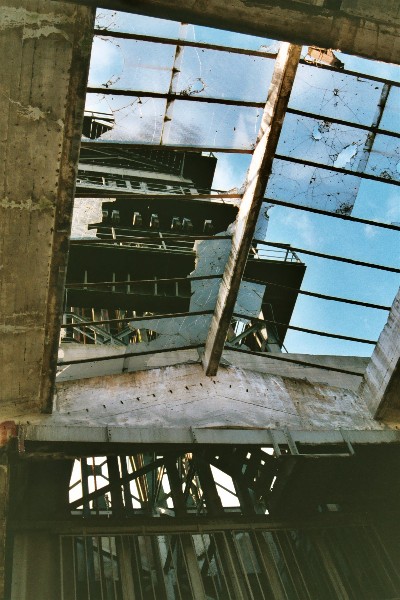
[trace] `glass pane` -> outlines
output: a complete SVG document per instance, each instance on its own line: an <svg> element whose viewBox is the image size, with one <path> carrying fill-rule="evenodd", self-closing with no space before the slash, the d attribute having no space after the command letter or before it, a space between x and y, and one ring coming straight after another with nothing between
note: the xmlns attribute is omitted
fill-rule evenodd
<svg viewBox="0 0 400 600"><path fill-rule="evenodd" d="M330 117L366 125L371 125L375 116L383 85L382 83L371 81L337 72L319 69L308 65L299 65L289 104L293 108L321 115L328 118Z"/></svg>
<svg viewBox="0 0 400 600"><path fill-rule="evenodd" d="M88 87L101 87L167 93L169 88L176 47L172 45L159 44L141 41L120 39L109 37L94 37Z"/></svg>
<svg viewBox="0 0 400 600"><path fill-rule="evenodd" d="M174 105L173 119L170 124L169 135L163 139L163 143L188 145L213 148L222 147L240 149L248 149L252 148L256 140L261 121L262 109L221 105L183 101L176 101Z"/></svg>
<svg viewBox="0 0 400 600"><path fill-rule="evenodd" d="M97 94L87 94L86 101L86 110L112 114L115 120L115 124L113 128L100 136L100 140L109 141L116 140L156 144L160 143L161 134L165 111L166 103L165 99L142 98L123 96L117 96Z"/></svg>
<svg viewBox="0 0 400 600"><path fill-rule="evenodd" d="M178 39L182 36L182 25L177 21L166 20L140 15L113 11L102 9L98 9L96 15L96 29L104 29L121 32L163 37L167 38ZM263 50L267 52L277 52L279 48L280 42L266 38L260 37L195 25L186 24L186 38L187 40L253 50Z"/></svg>
<svg viewBox="0 0 400 600"><path fill-rule="evenodd" d="M257 102L265 102L274 66L274 60L266 58L232 53L185 47L183 51L183 56L180 73L177 85L177 92L184 95L195 95L222 98L227 98Z"/></svg>
<svg viewBox="0 0 400 600"><path fill-rule="evenodd" d="M179 35L180 23L173 21L149 17L135 14L120 12L102 9L98 9L96 13L96 22L95 27L98 29L106 29L114 31L143 34L158 36L171 37L175 38Z"/></svg>
<svg viewBox="0 0 400 600"><path fill-rule="evenodd" d="M380 128L398 133L400 133L400 113L399 109L400 105L400 87L392 87L390 90L380 124Z"/></svg>
<svg viewBox="0 0 400 600"><path fill-rule="evenodd" d="M372 151L370 155L366 170L368 173L382 177L388 180L400 181L400 138L394 138L384 135L377 135L375 139Z"/></svg>
<svg viewBox="0 0 400 600"><path fill-rule="evenodd" d="M333 123L327 120L318 120L299 116L287 113L284 122L276 154L281 154L324 164L330 166L357 170L368 135L367 131Z"/></svg>
<svg viewBox="0 0 400 600"><path fill-rule="evenodd" d="M278 199L302 205L345 214L350 213L355 201L360 183L360 179L356 176L346 175L322 169L292 163L275 159L271 176L267 188L266 197L270 199Z"/></svg>

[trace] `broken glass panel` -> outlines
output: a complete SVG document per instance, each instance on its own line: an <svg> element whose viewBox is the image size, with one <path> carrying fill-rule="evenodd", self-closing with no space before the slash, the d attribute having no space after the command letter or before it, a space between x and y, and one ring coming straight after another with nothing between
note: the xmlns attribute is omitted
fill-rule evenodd
<svg viewBox="0 0 400 600"><path fill-rule="evenodd" d="M266 58L196 48L184 47L183 55L177 87L177 93L184 95L195 95L222 98L226 98L265 103L274 66L274 60Z"/></svg>
<svg viewBox="0 0 400 600"><path fill-rule="evenodd" d="M180 23L173 21L133 14L114 11L103 9L98 9L96 13L96 18L95 29L105 29L113 31L133 33L156 36L176 38L179 34Z"/></svg>
<svg viewBox="0 0 400 600"><path fill-rule="evenodd" d="M361 76L366 75L398 81L400 78L400 69L398 65L387 63L383 63L381 62L343 53L335 50L334 53L340 61L344 62L344 68L360 74Z"/></svg>
<svg viewBox="0 0 400 600"><path fill-rule="evenodd" d="M272 173L266 191L266 197L270 199L276 199L339 213L350 214L357 195L360 183L360 178L355 176L342 174L326 170L274 159Z"/></svg>
<svg viewBox="0 0 400 600"><path fill-rule="evenodd" d="M141 41L120 39L109 37L94 37L93 48L88 87L99 87L167 93L169 88L176 47L172 45L164 45Z"/></svg>
<svg viewBox="0 0 400 600"><path fill-rule="evenodd" d="M391 137L384 135L377 135L375 138L373 148L367 164L366 172L389 180L400 181L400 139Z"/></svg>
<svg viewBox="0 0 400 600"><path fill-rule="evenodd" d="M320 69L307 65L299 65L290 99L289 106L296 109L320 115L329 119L329 117L362 124L369 126L373 123L383 86L381 83L333 71Z"/></svg>
<svg viewBox="0 0 400 600"><path fill-rule="evenodd" d="M274 66L274 59L198 48L182 47L179 67L175 64L177 69L174 88L175 92L184 96L204 96L260 102L265 102ZM89 79L89 86L165 93L169 91L176 50L176 45L170 45L100 36L94 39L92 58Z"/></svg>
<svg viewBox="0 0 400 600"><path fill-rule="evenodd" d="M261 51L267 53L277 53L280 46L280 42L266 38L243 34L239 34L234 32L195 25L188 25L188 40L214 44L252 50Z"/></svg>
<svg viewBox="0 0 400 600"><path fill-rule="evenodd" d="M397 133L400 133L400 113L399 109L400 105L400 88L392 86L390 90L382 117L379 127L382 129L390 131Z"/></svg>
<svg viewBox="0 0 400 600"><path fill-rule="evenodd" d="M165 20L141 15L124 13L102 9L98 9L96 15L96 29L105 29L112 31L176 39L178 40L182 34L181 25L178 21ZM280 42L266 38L243 34L195 25L187 24L187 40L251 50L260 50L267 53L275 53L279 51Z"/></svg>
<svg viewBox="0 0 400 600"><path fill-rule="evenodd" d="M162 319L155 318L145 322L132 320L129 325L131 329L144 329L156 332L157 336L153 341L131 346L133 352L141 353L148 350L157 350L204 344L207 336L211 321L212 314L205 315L192 315ZM204 240L195 242L196 258L196 269L191 273L191 277L201 277L213 275L219 275L224 272L225 267L231 248L231 241L217 237L212 240ZM194 280L190 281L191 293L189 312L195 312L207 311L214 312L221 282L221 278L202 280ZM265 285L249 282L241 282L234 311L241 314L245 323L249 322L252 317L259 317L265 291Z"/></svg>
<svg viewBox="0 0 400 600"><path fill-rule="evenodd" d="M284 123L277 150L277 154L281 154L324 164L330 166L356 170L368 136L368 131L353 128L333 123L328 120L318 120L286 113Z"/></svg>
<svg viewBox="0 0 400 600"><path fill-rule="evenodd" d="M109 141L123 141L140 142L159 145L166 105L165 99L143 98L95 94L87 94L86 101L86 109L88 110L111 114L114 116L115 124L111 130L107 131L100 136L100 140Z"/></svg>
<svg viewBox="0 0 400 600"><path fill-rule="evenodd" d="M179 101L174 101L173 118L168 129L168 135L163 137L162 144L177 144L213 148L223 147L235 149L253 149L261 121L262 109L202 103L197 103L193 101Z"/></svg>

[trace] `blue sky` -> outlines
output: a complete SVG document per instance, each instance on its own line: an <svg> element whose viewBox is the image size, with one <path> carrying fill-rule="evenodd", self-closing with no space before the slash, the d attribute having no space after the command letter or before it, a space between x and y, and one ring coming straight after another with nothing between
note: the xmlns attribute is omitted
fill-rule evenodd
<svg viewBox="0 0 400 600"><path fill-rule="evenodd" d="M270 210L270 219L267 239L313 250L350 257L364 261L396 266L400 264L399 233L281 207L276 206ZM399 275L303 255L303 259L308 267L302 287L307 290L387 305L391 304L399 286ZM299 296L291 324L316 329L376 340L387 318L387 312ZM400 201L399 187L365 180L360 185L352 215L368 219L390 222L400 222ZM289 352L319 354L368 355L372 352L373 346L332 339L290 331L286 337L285 344ZM99 26L107 26L111 29L171 37L178 36L179 24L149 18L100 11ZM219 44L255 49L265 46L275 49L277 45L275 41L200 27L190 27L187 32L188 39ZM218 154L218 168L214 186L219 189L228 189L242 186L250 159L249 155L230 154ZM399 67L352 57L338 53L346 68L395 80L399 80ZM119 53L114 47L103 43L92 66L92 80L123 70ZM384 126L399 132L400 128L399 106L396 98L388 108ZM360 107L372 101L369 97L361 99ZM140 89L140 85L133 85L132 89ZM125 70L132 67L125 62Z"/></svg>

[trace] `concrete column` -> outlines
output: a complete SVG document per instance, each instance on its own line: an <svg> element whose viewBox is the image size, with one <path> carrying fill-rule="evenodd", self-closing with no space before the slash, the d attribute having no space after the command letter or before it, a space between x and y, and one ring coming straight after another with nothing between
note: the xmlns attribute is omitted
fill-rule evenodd
<svg viewBox="0 0 400 600"><path fill-rule="evenodd" d="M0 326L0 406L3 416L17 402L19 411L34 409L50 410L55 373L60 320L76 170L79 151L87 75L90 57L94 9L48 0L3 0L0 9L2 67L0 71L0 295L0 312L2 319Z"/></svg>

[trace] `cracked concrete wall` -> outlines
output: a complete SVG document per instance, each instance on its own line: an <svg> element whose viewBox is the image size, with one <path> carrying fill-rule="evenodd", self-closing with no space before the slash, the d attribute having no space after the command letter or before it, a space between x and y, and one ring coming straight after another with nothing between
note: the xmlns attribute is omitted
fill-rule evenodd
<svg viewBox="0 0 400 600"><path fill-rule="evenodd" d="M155 428L178 429L188 427L205 427L279 429L286 428L309 431L331 431L339 428L362 431L391 429L386 425L376 421L364 399L360 397L357 387L364 369L365 359L348 358L351 369L360 371L360 375L349 376L344 380L342 374L306 368L298 369L289 364L267 364L263 372L255 360L255 370L233 364L237 353L227 352L226 357L231 363L224 360L216 377L211 378L205 375L199 358L181 351L174 354L180 355L181 364L158 367L154 365L149 370L103 375L58 383L54 409L52 415L36 414L25 414L16 408L8 417L11 424L58 426L69 428L118 426L127 428L133 432L137 428ZM342 357L317 357L316 364L335 364L340 368L347 367ZM158 355L160 363L168 364L169 356ZM248 362L255 357L247 357Z"/></svg>
<svg viewBox="0 0 400 600"><path fill-rule="evenodd" d="M224 427L277 428L286 427L308 431L330 430L340 428L358 430L381 430L386 428L374 420L367 405L354 390L340 386L340 374L336 386L313 382L302 379L246 370L233 366L222 366L217 376L209 379L204 373L200 363L171 366L139 372L99 377L58 384L55 410L51 416L33 417L32 424L40 422L44 425L82 425L100 426L113 425L133 428L140 427Z"/></svg>
<svg viewBox="0 0 400 600"><path fill-rule="evenodd" d="M0 280L1 345L0 352L1 373L0 412L15 404L28 410L48 407L51 399L59 332L58 328L67 256L75 172L79 149L87 73L89 65L93 19L92 9L46 0L6 0L0 8L0 20L2 67L0 74L0 129L2 133L0 144Z"/></svg>

